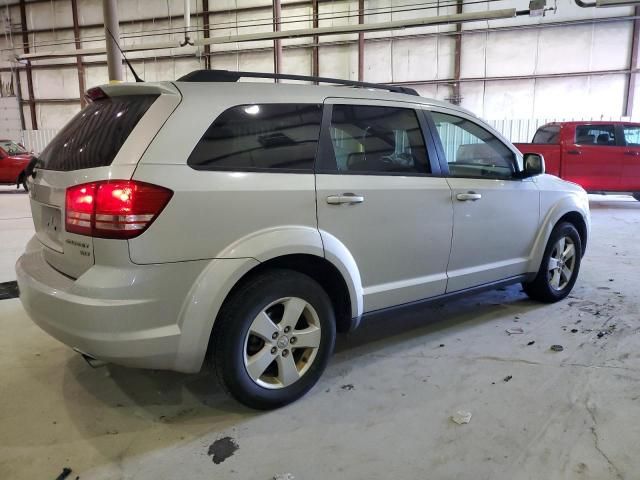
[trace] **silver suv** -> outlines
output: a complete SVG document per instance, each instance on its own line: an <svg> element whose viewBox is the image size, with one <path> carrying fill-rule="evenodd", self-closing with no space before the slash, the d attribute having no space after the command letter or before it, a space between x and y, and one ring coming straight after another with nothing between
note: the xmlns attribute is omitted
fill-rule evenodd
<svg viewBox="0 0 640 480"><path fill-rule="evenodd" d="M580 187L544 173L544 161L539 155L523 156L497 132L465 110L393 86L349 83L352 87L235 82L242 74L219 71L196 71L175 82L108 85L87 91L92 102L67 124L30 168L28 183L36 234L15 266L23 305L37 325L87 358L134 367L196 372L210 358L224 387L242 403L255 408L275 408L299 398L317 382L332 353L336 332L350 331L370 312L521 281L528 296L549 303L566 297L576 281L590 226L587 195Z"/></svg>

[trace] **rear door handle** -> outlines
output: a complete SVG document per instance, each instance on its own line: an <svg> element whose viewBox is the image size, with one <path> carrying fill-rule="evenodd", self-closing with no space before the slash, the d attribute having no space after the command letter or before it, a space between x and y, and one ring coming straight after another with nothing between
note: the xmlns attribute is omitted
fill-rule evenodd
<svg viewBox="0 0 640 480"><path fill-rule="evenodd" d="M343 193L339 195L331 195L326 198L327 203L332 205L349 204L356 204L364 202L364 196L353 193L347 192L348 193Z"/></svg>
<svg viewBox="0 0 640 480"><path fill-rule="evenodd" d="M573 155L580 155L582 151L575 149L571 150L568 150L567 153Z"/></svg>
<svg viewBox="0 0 640 480"><path fill-rule="evenodd" d="M470 191L471 192L464 193L460 193L456 195L457 200L462 201L476 201L482 198L481 194Z"/></svg>
<svg viewBox="0 0 640 480"><path fill-rule="evenodd" d="M625 151L624 153L625 155L634 156L638 156L639 154L638 152L632 151Z"/></svg>

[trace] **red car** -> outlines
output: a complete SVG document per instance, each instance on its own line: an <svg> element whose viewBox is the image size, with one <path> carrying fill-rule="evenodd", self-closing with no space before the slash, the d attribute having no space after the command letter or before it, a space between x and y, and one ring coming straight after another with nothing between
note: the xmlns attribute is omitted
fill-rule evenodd
<svg viewBox="0 0 640 480"><path fill-rule="evenodd" d="M578 184L591 193L601 193L618 192L631 194L636 200L640 200L640 123L618 122L584 121L551 123L541 126L534 135L533 142L529 144L514 144L523 153L538 153L544 155L547 172Z"/></svg>
<svg viewBox="0 0 640 480"><path fill-rule="evenodd" d="M21 183L26 190L26 183L22 174L32 158L32 154L27 151L22 145L11 140L0 140L0 184L5 184L16 185Z"/></svg>

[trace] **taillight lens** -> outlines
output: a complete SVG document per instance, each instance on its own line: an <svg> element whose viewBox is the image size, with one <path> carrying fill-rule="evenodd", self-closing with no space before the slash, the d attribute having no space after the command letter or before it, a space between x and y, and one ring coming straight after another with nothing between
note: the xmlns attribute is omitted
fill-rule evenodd
<svg viewBox="0 0 640 480"><path fill-rule="evenodd" d="M102 238L129 239L140 235L155 219L167 204L173 194L171 190L147 183L129 180L111 180L82 184L68 188L66 192L66 210L65 223L67 232Z"/></svg>

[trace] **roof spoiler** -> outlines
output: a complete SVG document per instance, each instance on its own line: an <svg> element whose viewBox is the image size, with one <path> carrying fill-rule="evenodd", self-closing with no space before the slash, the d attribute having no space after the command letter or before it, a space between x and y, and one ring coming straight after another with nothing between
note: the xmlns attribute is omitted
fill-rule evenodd
<svg viewBox="0 0 640 480"><path fill-rule="evenodd" d="M179 78L178 81L183 82L236 82L241 78L266 78L280 80L294 80L343 85L355 87L387 90L393 92L412 95L419 96L418 92L412 88L383 84L347 80L325 77L272 73L238 71L220 70L195 70Z"/></svg>

